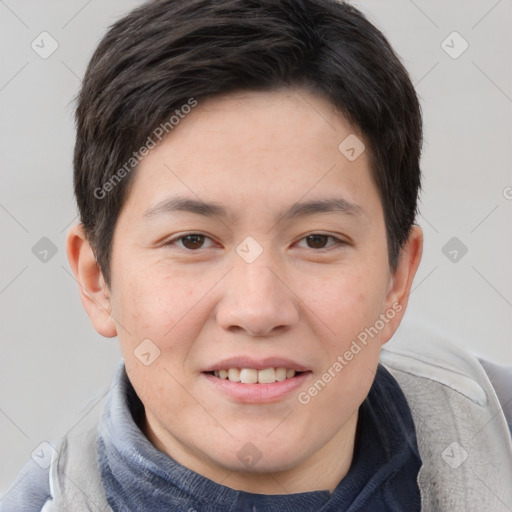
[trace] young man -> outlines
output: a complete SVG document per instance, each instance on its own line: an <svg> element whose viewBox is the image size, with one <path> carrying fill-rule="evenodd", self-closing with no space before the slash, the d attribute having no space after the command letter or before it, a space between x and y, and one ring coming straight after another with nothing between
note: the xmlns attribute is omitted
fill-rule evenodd
<svg viewBox="0 0 512 512"><path fill-rule="evenodd" d="M81 299L95 329L105 337L118 336L123 356L101 416L93 425L58 442L48 471L30 467L6 498L2 510L65 511L100 510L127 511L506 511L512 507L512 445L505 415L489 377L474 356L434 339L380 352L401 323L422 252L422 230L414 224L420 183L421 117L418 100L406 71L382 34L353 7L334 0L161 0L145 4L116 23L102 40L89 65L78 101L75 158L75 190L81 221L68 232L68 259L80 286ZM495 366L487 368L494 381L502 379Z"/></svg>

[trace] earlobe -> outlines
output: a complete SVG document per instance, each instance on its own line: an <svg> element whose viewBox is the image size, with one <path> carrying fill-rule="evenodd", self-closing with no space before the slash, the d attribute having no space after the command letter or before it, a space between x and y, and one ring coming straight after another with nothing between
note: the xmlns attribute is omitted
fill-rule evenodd
<svg viewBox="0 0 512 512"><path fill-rule="evenodd" d="M106 285L100 268L96 261L94 252L86 238L82 224L77 224L69 229L67 236L66 247L68 260L78 284L81 301L96 331L104 337L113 337L117 335L115 322L111 315L111 302L110 293Z"/></svg>
<svg viewBox="0 0 512 512"><path fill-rule="evenodd" d="M397 268L392 277L390 289L386 298L384 313L389 320L386 324L381 334L381 340L382 344L386 343L393 335L398 328L406 310L413 280L421 260L423 248L423 234L422 229L418 226L414 225L405 244L401 249Z"/></svg>

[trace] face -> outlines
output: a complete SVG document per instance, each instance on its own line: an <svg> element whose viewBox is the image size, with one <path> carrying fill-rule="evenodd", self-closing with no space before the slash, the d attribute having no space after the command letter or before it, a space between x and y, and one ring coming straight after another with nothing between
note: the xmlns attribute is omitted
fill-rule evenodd
<svg viewBox="0 0 512 512"><path fill-rule="evenodd" d="M246 92L201 102L140 164L119 217L113 241L109 306L130 379L146 410L145 434L158 447L187 467L229 487L280 493L301 489L299 474L320 475L343 458L350 464L359 407L372 385L381 346L393 334L404 311L410 268L399 281L389 270L383 209L370 173L368 152L364 151L354 160L352 152L338 148L349 135L361 136L327 101L302 90L285 90L273 92ZM272 474L273 487L259 483Z"/></svg>

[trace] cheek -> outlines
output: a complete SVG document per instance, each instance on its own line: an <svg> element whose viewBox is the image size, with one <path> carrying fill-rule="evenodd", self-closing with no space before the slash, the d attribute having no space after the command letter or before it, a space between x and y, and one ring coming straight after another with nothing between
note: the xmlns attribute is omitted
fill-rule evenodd
<svg viewBox="0 0 512 512"><path fill-rule="evenodd" d="M323 329L322 343L325 355L324 366L301 397L309 409L307 413L309 418L319 418L317 427L327 433L337 430L358 408L368 393L374 379L380 352L380 331L371 330L379 318L386 290L385 281L378 272L357 272L324 282L316 291L315 307L322 322L315 322L328 327Z"/></svg>
<svg viewBox="0 0 512 512"><path fill-rule="evenodd" d="M200 299L204 295L204 291L197 288L191 289L185 285L185 277L176 275L166 275L162 272L152 272L149 267L146 271L127 274L123 284L116 289L118 299L113 311L116 321L124 327L118 331L121 350L130 379L144 403L152 409L158 409L161 397L167 394L170 387L173 391L172 398L173 407L180 410L190 406L189 399L177 382L187 386L188 373L186 366L186 358L204 322L205 311Z"/></svg>
<svg viewBox="0 0 512 512"><path fill-rule="evenodd" d="M304 302L311 307L312 312L322 320L327 328L329 342L336 348L341 348L354 339L365 329L373 325L379 317L386 294L386 281L383 272L373 271L367 266L363 268L352 268L345 273L341 268L339 272L334 272L330 277L308 288L312 290Z"/></svg>
<svg viewBox="0 0 512 512"><path fill-rule="evenodd" d="M162 272L156 268L147 267L143 270L132 267L129 272L124 273L124 278L114 290L114 296L112 314L116 321L120 325L119 336L122 345L133 350L142 340L149 338L163 351L183 345L190 336L194 324L193 320L199 312L195 307L204 293L200 286L205 287L207 283L197 286L191 287L186 276ZM185 326L189 331L183 332Z"/></svg>
<svg viewBox="0 0 512 512"><path fill-rule="evenodd" d="M326 289L324 311L328 311L325 321L335 334L331 333L326 341L326 351L329 355L323 378L329 382L327 391L317 405L321 409L323 405L327 411L330 403L344 404L347 414L354 412L367 395L374 378L380 352L381 329L376 329L386 295L387 277L386 266L377 264L373 267L366 265L332 281ZM329 419L335 424L338 420L334 416Z"/></svg>
<svg viewBox="0 0 512 512"><path fill-rule="evenodd" d="M226 271L221 269L200 273L181 268L179 272L164 264L146 264L144 269L133 266L130 271L125 273L126 278L115 289L117 299L113 314L116 320L123 328L118 329L120 344L126 365L136 369L141 366L141 361L136 358L138 348L144 340L148 339L157 346L158 357L150 367L168 369L173 375L180 376L180 382L190 377L194 358L190 355L199 351L215 350L209 345L199 345L197 341L211 316L216 286Z"/></svg>

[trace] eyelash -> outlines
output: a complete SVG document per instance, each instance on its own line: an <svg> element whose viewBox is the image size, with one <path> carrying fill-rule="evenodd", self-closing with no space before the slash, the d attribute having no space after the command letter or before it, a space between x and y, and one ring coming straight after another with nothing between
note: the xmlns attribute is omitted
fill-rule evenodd
<svg viewBox="0 0 512 512"><path fill-rule="evenodd" d="M334 241L334 243L318 249L308 247L306 248L311 249L316 252L321 252L331 250L330 248L337 246L341 247L346 245L348 243L332 235L321 233L311 233L301 238L299 241L305 240L310 237L315 236L320 236L325 237ZM170 240L163 245L166 246L176 246L175 243L181 240L190 236L200 236L211 241L213 240L208 236L198 232L192 232L183 234ZM189 249L185 247L178 247L178 249L183 250L187 252L197 252L206 248L202 247L196 249Z"/></svg>

